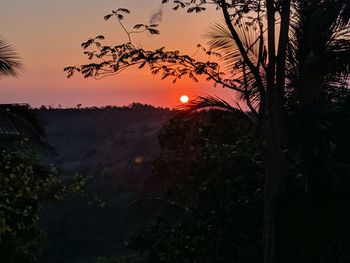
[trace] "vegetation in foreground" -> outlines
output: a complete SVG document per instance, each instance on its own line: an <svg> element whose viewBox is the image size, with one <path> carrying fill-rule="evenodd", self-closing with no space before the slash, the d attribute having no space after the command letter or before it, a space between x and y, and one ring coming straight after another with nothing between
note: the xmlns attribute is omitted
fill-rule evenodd
<svg viewBox="0 0 350 263"><path fill-rule="evenodd" d="M248 116L232 108L232 112L215 110L186 114L171 120L160 132L159 139L162 150L159 156L153 162L153 175L146 181L144 197L145 201L158 204L159 210L144 229L135 233L127 243L131 256L101 257L98 262L245 262L261 262L263 247L261 242L263 213L264 163L259 139ZM349 141L347 137L350 127L344 120L349 120L347 107L345 104L341 114L329 115L323 119L333 129L327 129L327 137L323 132L313 133L317 141L332 139L332 145L321 142L319 156L323 161L323 167L319 164L320 176L317 180L318 198L315 200L305 193L306 176L302 174L302 163L295 162L288 179L288 188L281 202L279 214L283 222L278 231L284 247L285 262L312 262L315 256L323 257L329 262L347 262L349 258L349 239L350 229L347 223L350 218L350 214L347 209L350 198L350 187L348 159ZM296 120L292 115L290 121Z"/></svg>
<svg viewBox="0 0 350 263"><path fill-rule="evenodd" d="M345 231L340 205L343 197L339 199L337 183L347 173L348 159L343 153L347 151L339 141L347 142L346 136L341 129L347 127L347 119L349 98L350 8L349 1L329 0L255 0L249 1L201 0L163 0L163 4L171 2L174 10L186 9L188 13L201 13L211 6L221 12L223 22L214 25L209 32L208 49L198 46L207 56L202 60L164 47L154 50L148 50L133 42L132 34L146 31L151 34L159 34L158 25L135 24L132 32L124 26L123 19L131 12L126 8L118 8L105 16L104 20L117 19L128 37L128 42L105 46L105 37L101 35L82 43L84 52L93 63L65 68L68 78L77 72L88 78L96 78L118 74L125 69L136 65L140 68L148 67L153 74L161 74L163 79L170 77L175 82L185 76L195 81L204 77L225 88L230 89L245 102L260 142L260 153L263 158L264 176L263 220L262 225L263 262L270 263L295 261L326 262L347 262L347 240L338 230ZM295 232L291 232L291 218L308 227L302 228L307 236L308 243L297 242L296 248L291 241ZM214 98L207 98L206 103L199 102L195 108L206 107L226 109L230 106ZM294 198L302 200L299 206L288 203ZM303 178L300 188L296 186L299 178ZM340 117L346 126L338 122ZM339 213L336 218L331 213ZM317 235L320 230L325 232Z"/></svg>

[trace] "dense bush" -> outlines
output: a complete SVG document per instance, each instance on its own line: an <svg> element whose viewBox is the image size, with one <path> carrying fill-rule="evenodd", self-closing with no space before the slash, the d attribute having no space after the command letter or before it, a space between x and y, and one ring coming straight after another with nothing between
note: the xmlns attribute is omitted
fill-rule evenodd
<svg viewBox="0 0 350 263"><path fill-rule="evenodd" d="M128 243L128 247L136 250L143 262L259 262L261 250L260 246L262 219L262 164L255 136L252 132L250 120L243 113L225 114L215 111L197 113L189 118L174 118L162 130L159 136L162 152L154 162L153 176L146 182L146 190L147 194L162 200L166 206L143 230L133 236ZM116 260L110 262L120 262Z"/></svg>
<svg viewBox="0 0 350 263"><path fill-rule="evenodd" d="M57 173L54 167L46 168L38 164L37 160L33 156L33 152L25 150L20 144L16 150L4 150L0 151L0 261L8 263L37 262L41 243L44 240L45 236L40 227L38 214L40 207L42 201L55 200L61 200L70 195L83 194L85 181L83 177L77 176L73 178L70 182L63 183L58 178Z"/></svg>
<svg viewBox="0 0 350 263"><path fill-rule="evenodd" d="M38 225L39 219L37 214L39 203L48 193L48 191L57 180L52 171L47 170L36 164L28 152L14 151L6 151L4 150L0 152L0 258L2 262L36 262L37 251L40 241L43 236Z"/></svg>

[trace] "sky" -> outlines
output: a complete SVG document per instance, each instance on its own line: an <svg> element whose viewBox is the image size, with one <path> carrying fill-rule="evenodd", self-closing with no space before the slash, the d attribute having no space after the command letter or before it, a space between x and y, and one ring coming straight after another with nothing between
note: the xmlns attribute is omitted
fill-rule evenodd
<svg viewBox="0 0 350 263"><path fill-rule="evenodd" d="M0 80L0 103L28 103L35 107L43 105L49 105L55 107L73 107L80 103L84 106L127 105L133 102L145 103L165 107L172 107L178 105L180 96L185 94L192 98L197 95L212 94L231 100L235 97L229 90L218 87L214 88L213 83L203 80L198 83L185 79L173 84L171 80L162 80L160 75L153 75L147 70L130 69L118 75L100 80L84 79L78 75L68 80L62 69L67 66L83 64L90 62L84 54L80 44L90 38L103 34L106 38L105 43L114 45L127 42L127 37L115 20L104 21L103 17L113 10L120 8L128 8L132 13L125 18L125 25L131 29L133 25L139 23L148 24L152 16L157 13L162 13L158 22L161 34L156 36L145 34L136 37L132 40L146 49L153 49L165 46L169 50L179 50L185 54L193 54L196 50L197 43L205 44L206 40L204 36L210 26L220 20L220 14L212 8L201 14L187 14L185 10L173 11L171 4L161 5L160 0L9 0L1 0L0 17L1 30L0 35L8 40L20 55L25 65L25 73L16 78L5 78Z"/></svg>

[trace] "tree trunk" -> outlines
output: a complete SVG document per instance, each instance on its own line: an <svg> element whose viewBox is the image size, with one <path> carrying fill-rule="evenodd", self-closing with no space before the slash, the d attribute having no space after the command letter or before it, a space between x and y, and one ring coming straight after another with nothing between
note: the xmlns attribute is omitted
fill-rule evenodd
<svg viewBox="0 0 350 263"><path fill-rule="evenodd" d="M283 148L279 141L274 138L270 135L266 135L268 136L265 148L265 167L266 171L265 174L264 197L264 225L263 229L264 241L264 263L275 263L280 262L281 253L279 252L280 248L280 244L276 230L279 218L278 213L279 207L286 187L286 183L288 168L285 156L284 155ZM272 133L271 128L270 131Z"/></svg>
<svg viewBox="0 0 350 263"><path fill-rule="evenodd" d="M267 113L263 133L265 144L265 170L266 168L264 191L264 225L263 229L264 241L264 263L275 263L284 262L283 256L281 252L282 244L278 239L278 234L276 230L279 220L278 214L280 203L285 191L288 172L288 163L285 156L285 149L287 142L285 131L284 100L285 78L285 72L288 37L290 17L290 0L281 0L281 25L278 42L278 52L276 56L275 8L274 1L268 0L266 2L268 30L268 46L269 58L267 74Z"/></svg>

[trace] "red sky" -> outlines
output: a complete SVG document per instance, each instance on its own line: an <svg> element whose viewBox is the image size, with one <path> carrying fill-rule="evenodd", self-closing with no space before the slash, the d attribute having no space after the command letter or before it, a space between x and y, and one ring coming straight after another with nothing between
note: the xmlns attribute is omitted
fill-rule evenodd
<svg viewBox="0 0 350 263"><path fill-rule="evenodd" d="M174 84L169 80L162 80L160 75L153 76L147 71L140 71L136 69L125 71L119 75L101 80L85 79L77 75L71 79L66 79L63 69L65 66L87 63L87 59L83 54L79 44L90 38L102 34L106 36L106 43L113 44L125 42L127 37L113 20L104 21L103 16L111 11L120 7L127 8L133 13L126 18L125 24L130 28L135 24L140 23L148 24L152 15L162 9L162 19L159 23L160 36L150 36L145 34L132 40L142 45L146 49L152 49L165 46L169 49L177 49L184 53L193 54L198 43L205 44L206 40L204 34L210 25L220 20L220 14L214 10L210 10L201 14L193 14L189 15L183 10L174 12L169 5L160 5L161 0L37 0L33 1L23 0L2 0L0 12L1 35L7 39L17 50L23 59L26 70L24 75L15 79L9 78L0 80L0 103L25 102L34 106L47 105L69 107L79 104L86 106L119 105L127 105L132 102L139 102L162 106L172 107L179 104L179 98L183 93L190 96L208 94L214 94L228 98L234 98L230 91L213 87L213 83L202 81L197 84L189 80L182 80Z"/></svg>

